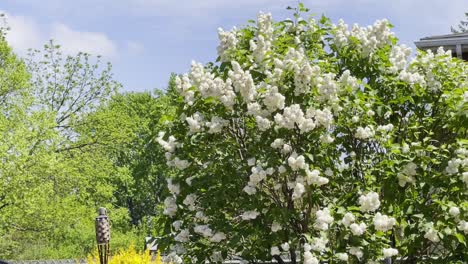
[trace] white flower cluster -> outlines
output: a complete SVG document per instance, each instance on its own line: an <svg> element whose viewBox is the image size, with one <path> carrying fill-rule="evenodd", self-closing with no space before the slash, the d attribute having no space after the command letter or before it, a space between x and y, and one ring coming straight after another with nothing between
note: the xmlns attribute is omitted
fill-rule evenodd
<svg viewBox="0 0 468 264"><path fill-rule="evenodd" d="M426 83L424 78L425 77L420 74L416 72L412 72L407 70L403 70L399 73L398 78L401 80L412 85L417 84L422 85L420 86L425 86Z"/></svg>
<svg viewBox="0 0 468 264"><path fill-rule="evenodd" d="M403 168L400 174L399 172L397 178L398 176L399 184L402 188L403 187L408 183L412 183L411 184L415 182L414 176L417 174L416 169L417 169L417 165L415 163L411 162L408 162Z"/></svg>
<svg viewBox="0 0 468 264"><path fill-rule="evenodd" d="M391 67L387 70L391 73L395 73L394 74L402 70L406 67L408 61L408 57L411 55L412 49L404 45L396 45L394 46L393 46L389 56L389 61L390 59Z"/></svg>
<svg viewBox="0 0 468 264"><path fill-rule="evenodd" d="M270 253L272 256L279 256L281 253L280 249L278 248L280 247L274 246L272 248L271 246Z"/></svg>
<svg viewBox="0 0 468 264"><path fill-rule="evenodd" d="M449 160L447 166L445 170L447 174L451 175L456 174L459 172L459 167L462 163L462 160L458 158L454 158L454 159Z"/></svg>
<svg viewBox="0 0 468 264"><path fill-rule="evenodd" d="M249 211L245 211L241 216L242 220L251 220L256 219L259 214L260 213L255 210L251 210Z"/></svg>
<svg viewBox="0 0 468 264"><path fill-rule="evenodd" d="M193 105L194 102L195 92L192 88L192 84L189 78L188 74L185 74L181 76L177 76L175 79L175 84L176 90L180 95L184 97L184 101L189 105Z"/></svg>
<svg viewBox="0 0 468 264"><path fill-rule="evenodd" d="M426 234L425 232L424 238L425 238L435 243L439 242L440 240L440 236L439 238L438 231L433 227L433 223L431 221L428 225L426 229Z"/></svg>
<svg viewBox="0 0 468 264"><path fill-rule="evenodd" d="M312 239L314 240L310 246L310 247L313 251L322 252L326 250L326 246L329 241L326 238L322 237L317 237Z"/></svg>
<svg viewBox="0 0 468 264"><path fill-rule="evenodd" d="M218 54L223 62L228 61L230 60L229 53L229 51L234 50L238 42L237 36L237 32L236 28L234 28L230 31L225 31L221 28L218 28L218 32L219 44L217 48L217 50Z"/></svg>
<svg viewBox="0 0 468 264"><path fill-rule="evenodd" d="M460 231L464 232L465 235L468 235L468 222L463 220L458 223L458 226L457 226Z"/></svg>
<svg viewBox="0 0 468 264"><path fill-rule="evenodd" d="M387 216L388 215L383 215L380 213L376 213L376 214L374 217L373 222L376 230L385 232L392 229L396 222L395 218Z"/></svg>
<svg viewBox="0 0 468 264"><path fill-rule="evenodd" d="M268 130L271 126L272 122L267 118L263 118L262 116L257 116L255 117L257 126L258 127L260 131L264 131Z"/></svg>
<svg viewBox="0 0 468 264"><path fill-rule="evenodd" d="M337 259L341 261L345 261L347 262L349 258L347 253L336 253L335 255Z"/></svg>
<svg viewBox="0 0 468 264"><path fill-rule="evenodd" d="M336 81L335 80L336 75L332 73L327 73L320 77L318 79L318 85L317 85L319 97L317 98L321 101L325 101L334 102L338 100L338 93L340 89L340 87Z"/></svg>
<svg viewBox="0 0 468 264"><path fill-rule="evenodd" d="M278 92L278 88L275 86L269 86L269 84L266 88L266 92L264 96L263 102L269 112L271 113L277 110L281 110L284 108L285 104L285 98L282 94Z"/></svg>
<svg viewBox="0 0 468 264"><path fill-rule="evenodd" d="M275 63L276 68L280 70L275 74L280 74L283 70L292 71L294 74L294 82L295 86L294 91L295 95L303 94L309 92L312 84L318 84L317 79L320 75L320 67L316 65L311 66L302 48L297 49L289 48L283 61L276 60Z"/></svg>
<svg viewBox="0 0 468 264"><path fill-rule="evenodd" d="M170 136L166 142L163 138L165 134L165 132L159 132L157 139L158 144L160 144L163 148L166 151L171 153L175 151L177 144L176 138L174 136Z"/></svg>
<svg viewBox="0 0 468 264"><path fill-rule="evenodd" d="M311 185L315 185L320 186L327 184L329 181L329 179L325 177L320 176L320 171L319 171L315 169L311 171L308 169L306 169L306 177L305 177L307 184Z"/></svg>
<svg viewBox="0 0 468 264"><path fill-rule="evenodd" d="M398 253L399 253L397 249L393 248L385 248L382 250L384 258L390 258L394 256L398 255Z"/></svg>
<svg viewBox="0 0 468 264"><path fill-rule="evenodd" d="M163 214L171 217L175 216L175 215L177 211L177 206L175 197L170 197L172 196L168 197L164 200L164 209Z"/></svg>
<svg viewBox="0 0 468 264"><path fill-rule="evenodd" d="M342 224L347 227L351 225L355 220L355 216L351 213L350 214L349 212L345 214L341 221Z"/></svg>
<svg viewBox="0 0 468 264"><path fill-rule="evenodd" d="M352 223L349 227L354 236L360 236L364 234L367 228L367 225L364 223L356 224L358 223Z"/></svg>
<svg viewBox="0 0 468 264"><path fill-rule="evenodd" d="M304 264L318 264L320 263L318 259L311 253L312 248L309 244L305 243L304 246L304 257L303 255L304 260Z"/></svg>
<svg viewBox="0 0 468 264"><path fill-rule="evenodd" d="M266 54L270 51L273 38L272 15L269 13L259 13L257 19L257 26L258 28L256 36L256 42L252 39L249 44L250 44L250 49L256 62L261 65L265 65Z"/></svg>
<svg viewBox="0 0 468 264"><path fill-rule="evenodd" d="M360 52L363 57L367 57L371 55L375 50L391 43L394 33L390 29L390 25L388 21L384 19L385 20L377 20L372 26L364 27L359 27L357 24L353 25L352 29L348 31L348 25L345 24L343 20L339 20L338 24L335 27L335 44L340 48L345 46L350 45L350 39L353 38L358 40L357 48Z"/></svg>
<svg viewBox="0 0 468 264"><path fill-rule="evenodd" d="M188 242L189 240L190 233L188 229L184 229L180 231L174 238L175 241L183 243Z"/></svg>
<svg viewBox="0 0 468 264"><path fill-rule="evenodd" d="M226 235L222 232L216 232L210 239L211 242L217 243L221 242L221 241L226 239Z"/></svg>
<svg viewBox="0 0 468 264"><path fill-rule="evenodd" d="M193 194L188 194L183 201L183 204L187 206L187 208L191 211L195 211L196 209L195 204L197 197L197 195L192 193Z"/></svg>
<svg viewBox="0 0 468 264"><path fill-rule="evenodd" d="M277 222L275 220L272 224L271 229L271 231L275 233L281 230L282 230L282 226Z"/></svg>
<svg viewBox="0 0 468 264"><path fill-rule="evenodd" d="M277 123L278 127L283 127L289 129L294 129L296 125L298 126L302 126L302 125L305 121L304 114L298 104L294 104L292 105L284 108L283 113L284 114L277 113L274 118L276 123Z"/></svg>
<svg viewBox="0 0 468 264"><path fill-rule="evenodd" d="M295 129L297 125L301 132L306 133L313 130L319 125L324 127L328 129L333 122L333 115L330 110L331 109L325 108L320 110L309 108L305 114L297 103L283 109L283 114L277 113L274 118L275 122L279 128Z"/></svg>
<svg viewBox="0 0 468 264"><path fill-rule="evenodd" d="M198 112L197 112L192 115L193 116L187 117L185 119L189 127L189 129L191 133L195 133L203 131L204 119L202 115Z"/></svg>
<svg viewBox="0 0 468 264"><path fill-rule="evenodd" d="M266 175L271 175L275 172L273 168L269 168L265 170L259 165L251 168L251 173L249 177L249 181L247 185L243 189L247 194L252 195L256 193L256 186L268 176ZM249 165L254 165L255 161L251 162L249 162ZM253 159L249 160L250 161Z"/></svg>
<svg viewBox="0 0 468 264"><path fill-rule="evenodd" d="M343 86L347 86L351 87L353 91L357 89L359 86L358 80L354 77L352 76L350 71L349 70L345 70L340 77L339 81Z"/></svg>
<svg viewBox="0 0 468 264"><path fill-rule="evenodd" d="M314 225L314 229L315 228L319 230L328 230L329 224L333 223L334 219L330 214L330 212L328 208L323 208L325 209L319 210L316 213L316 217Z"/></svg>
<svg viewBox="0 0 468 264"><path fill-rule="evenodd" d="M297 182L293 190L292 199L295 200L301 198L303 194L304 194L306 190L305 189L305 185L304 187L303 183Z"/></svg>
<svg viewBox="0 0 468 264"><path fill-rule="evenodd" d="M364 128L362 127L358 127L354 136L359 139L363 139L363 140L367 139L372 138L374 137L375 133L374 129L372 125L369 125Z"/></svg>
<svg viewBox="0 0 468 264"><path fill-rule="evenodd" d="M300 155L299 155L295 152L293 152L288 159L288 164L294 172L295 171L302 169L306 169L307 168L307 164L305 161L305 160L304 156Z"/></svg>
<svg viewBox="0 0 468 264"><path fill-rule="evenodd" d="M361 195L359 198L360 210L363 212L367 212L371 211L372 212L377 210L380 206L380 202L378 194L375 192L369 192L369 193L365 195Z"/></svg>
<svg viewBox="0 0 468 264"><path fill-rule="evenodd" d="M455 217L455 218L459 216L460 212L460 209L458 207L454 206L453 206L449 208L449 214L454 217Z"/></svg>
<svg viewBox="0 0 468 264"><path fill-rule="evenodd" d="M215 77L214 74L207 72L202 64L194 62L192 64L190 72L181 76L176 76L175 83L176 89L180 95L184 97L185 102L189 105L193 105L195 98L195 91L198 90L203 98L212 97L219 99L224 104L226 108L231 109L235 103L235 99L236 95L233 90L232 85L232 80L228 78L225 82L219 77Z"/></svg>
<svg viewBox="0 0 468 264"><path fill-rule="evenodd" d="M251 75L248 71L244 71L237 61L232 61L232 70L228 74L232 81L235 91L240 93L243 99L246 103L250 102L254 100L257 93L255 84Z"/></svg>
<svg viewBox="0 0 468 264"><path fill-rule="evenodd" d="M213 116L209 122L206 122L206 126L208 127L208 133L215 134L222 132L222 129L230 122L228 121L216 116Z"/></svg>
<svg viewBox="0 0 468 264"><path fill-rule="evenodd" d="M350 254L355 256L359 259L363 257L364 253L359 247L350 247L349 252Z"/></svg>
<svg viewBox="0 0 468 264"><path fill-rule="evenodd" d="M180 192L180 186L177 182L177 184L174 184L172 179L170 178L167 179L167 184L169 192L175 196L177 196Z"/></svg>
<svg viewBox="0 0 468 264"><path fill-rule="evenodd" d="M207 225L196 225L194 228L194 232L203 236L207 238L213 236L213 232L211 228Z"/></svg>

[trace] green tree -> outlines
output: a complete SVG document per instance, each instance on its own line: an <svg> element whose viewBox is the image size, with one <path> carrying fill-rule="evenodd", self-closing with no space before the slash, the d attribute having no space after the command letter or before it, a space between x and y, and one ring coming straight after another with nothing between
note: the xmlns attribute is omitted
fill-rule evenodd
<svg viewBox="0 0 468 264"><path fill-rule="evenodd" d="M0 234L2 238L0 248L3 257L28 258L59 258L81 256L93 250L94 240L93 222L96 207L104 206L111 210L114 222L116 242L126 240L120 235L131 230L127 210L114 207L114 179L124 177L129 173L125 169L116 167L107 155L106 151L111 142L122 137L117 132L119 125L99 130L107 134L98 134L92 129L102 123L111 124L105 120L86 118L118 92L120 85L113 80L109 64L101 70L99 59L83 53L72 56L63 56L58 46L52 42L45 46L44 51L33 51L26 61L27 67L11 53L11 50L2 39L4 61L1 80L3 104L2 131L3 136L0 146L3 150L1 181L1 201Z"/></svg>
<svg viewBox="0 0 468 264"><path fill-rule="evenodd" d="M193 62L190 72L176 77L176 118L157 138L166 153L167 166L176 174L168 180L169 195L164 201L170 247L173 252L169 256L173 261L220 262L225 259L239 257L251 264L273 259L281 264L288 258L293 263L317 264L321 261L329 263L376 263L392 258L397 263L461 263L468 258L466 242L468 231L468 152L467 148L468 102L467 64L451 58L451 51L421 52L409 63L411 49L399 44L387 20L380 20L367 27L353 26L351 30L343 21L333 25L327 18L301 18L299 12L307 10L301 4L294 15L295 20L273 21L271 14L259 14L257 23L229 31L219 30L218 62L205 65Z"/></svg>

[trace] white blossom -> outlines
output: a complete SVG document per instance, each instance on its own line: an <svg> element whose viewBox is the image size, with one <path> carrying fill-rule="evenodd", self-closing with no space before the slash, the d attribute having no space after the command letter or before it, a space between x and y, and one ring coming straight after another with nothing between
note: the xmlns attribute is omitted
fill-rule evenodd
<svg viewBox="0 0 468 264"><path fill-rule="evenodd" d="M183 201L183 204L187 206L190 211L194 211L196 210L195 206L195 202L197 198L197 195L192 193L192 194L187 195Z"/></svg>
<svg viewBox="0 0 468 264"><path fill-rule="evenodd" d="M354 223L349 226L349 227L354 236L360 236L365 233L367 227L366 224L362 223L360 224Z"/></svg>
<svg viewBox="0 0 468 264"><path fill-rule="evenodd" d="M225 127L228 123L228 121L216 116L213 116L210 122L206 122L206 126L209 128L208 133L214 134L219 133L222 131L223 127Z"/></svg>
<svg viewBox="0 0 468 264"><path fill-rule="evenodd" d="M459 222L457 227L460 231L464 232L465 235L468 235L468 222L463 220Z"/></svg>
<svg viewBox="0 0 468 264"><path fill-rule="evenodd" d="M294 188L292 196L292 199L297 199L301 198L305 191L305 188L303 184L298 182L297 182Z"/></svg>
<svg viewBox="0 0 468 264"><path fill-rule="evenodd" d="M271 126L272 122L269 119L261 117L262 116L256 116L256 122L258 127L260 131L264 131L268 130Z"/></svg>
<svg viewBox="0 0 468 264"><path fill-rule="evenodd" d="M346 253L336 253L335 255L338 260L344 261L348 261L348 254Z"/></svg>
<svg viewBox="0 0 468 264"><path fill-rule="evenodd" d="M401 173L398 174L399 185L402 187L403 187L408 183L414 183L415 181L414 177L417 173L416 168L417 170L417 166L415 163L411 162L408 162L403 168L401 172Z"/></svg>
<svg viewBox="0 0 468 264"><path fill-rule="evenodd" d="M191 163L186 160L178 159L180 158L176 157L172 160L174 166L180 170L183 170L189 167Z"/></svg>
<svg viewBox="0 0 468 264"><path fill-rule="evenodd" d="M439 242L440 240L440 236L439 238L437 230L433 228L433 223L431 222L425 233L424 238L425 238L435 243Z"/></svg>
<svg viewBox="0 0 468 264"><path fill-rule="evenodd" d="M340 77L339 80L340 81L342 85L349 86L354 90L358 88L359 86L357 79L355 77L351 76L351 74L349 70L345 70Z"/></svg>
<svg viewBox="0 0 468 264"><path fill-rule="evenodd" d="M457 207L453 206L449 208L449 214L454 217L457 217L460 213L460 209Z"/></svg>
<svg viewBox="0 0 468 264"><path fill-rule="evenodd" d="M306 170L306 180L307 184L312 185L312 184L314 185L321 186L327 184L329 181L329 179L321 176L319 171L315 169L311 171L307 169Z"/></svg>
<svg viewBox="0 0 468 264"><path fill-rule="evenodd" d="M194 232L208 238L208 237L212 237L213 235L212 229L207 225L196 225L194 228Z"/></svg>
<svg viewBox="0 0 468 264"><path fill-rule="evenodd" d="M159 132L157 139L157 142L167 151L171 153L173 153L174 152L177 145L177 141L176 141L175 137L171 136L168 138L168 141L163 140L163 138L165 134L164 132Z"/></svg>
<svg viewBox="0 0 468 264"><path fill-rule="evenodd" d="M267 87L268 89L264 97L263 102L267 108L267 110L271 113L277 110L281 110L284 108L285 104L285 98L282 94L278 92L278 88L274 86L275 87Z"/></svg>
<svg viewBox="0 0 468 264"><path fill-rule="evenodd" d="M282 227L278 222L274 221L273 222L271 226L271 231L275 233L283 229L282 228Z"/></svg>
<svg viewBox="0 0 468 264"><path fill-rule="evenodd" d="M280 138L275 139L270 145L273 148L278 149L282 148L282 147L284 144L284 140Z"/></svg>
<svg viewBox="0 0 468 264"><path fill-rule="evenodd" d="M363 212L367 212L371 211L371 212L375 211L380 207L380 203L378 194L375 192L369 192L369 193L365 195L361 195L359 198L360 210Z"/></svg>
<svg viewBox="0 0 468 264"><path fill-rule="evenodd" d="M341 223L345 226L350 226L355 220L355 216L351 213L349 212L345 214L341 221Z"/></svg>
<svg viewBox="0 0 468 264"><path fill-rule="evenodd" d="M164 201L164 209L163 214L171 217L175 216L175 215L177 211L177 206L176 201L174 197L167 197Z"/></svg>
<svg viewBox="0 0 468 264"><path fill-rule="evenodd" d="M368 139L374 137L375 133L373 127L371 126L366 126L365 128L361 127L358 127L355 134L355 137L359 139Z"/></svg>
<svg viewBox="0 0 468 264"><path fill-rule="evenodd" d="M175 241L184 243L189 241L189 237L190 233L188 229L184 229L180 231L174 238Z"/></svg>
<svg viewBox="0 0 468 264"><path fill-rule="evenodd" d="M234 61L231 62L233 70L228 73L229 77L232 81L235 91L240 93L245 103L251 102L255 97L257 93L255 85L252 77L248 71L243 71L241 67L238 62Z"/></svg>
<svg viewBox="0 0 468 264"><path fill-rule="evenodd" d="M167 186L170 193L174 195L178 195L180 192L180 185L178 183L174 184L172 179L170 178L168 178L167 181Z"/></svg>
<svg viewBox="0 0 468 264"><path fill-rule="evenodd" d="M236 34L237 33L235 28L231 31L225 31L221 28L218 28L218 32L219 44L217 48L218 54L220 57L222 61L227 61L230 59L228 55L228 52L236 47L238 40Z"/></svg>
<svg viewBox="0 0 468 264"><path fill-rule="evenodd" d="M210 239L211 242L215 242L216 243L221 242L221 241L226 239L226 235L222 232L216 232Z"/></svg>
<svg viewBox="0 0 468 264"><path fill-rule="evenodd" d="M325 251L327 243L328 243L328 239L320 237L316 237L315 239L314 237L312 244L310 245L311 249L318 252L322 252Z"/></svg>
<svg viewBox="0 0 468 264"><path fill-rule="evenodd" d="M396 45L394 46L393 46L389 56L389 58L391 65L388 70L391 73L396 73L399 71L403 70L406 66L408 57L411 55L412 49L404 45Z"/></svg>
<svg viewBox="0 0 468 264"><path fill-rule="evenodd" d="M385 232L392 229L396 222L395 218L391 217L386 216L388 215L383 215L380 213L376 213L375 217L374 215L373 223L375 227L376 230Z"/></svg>
<svg viewBox="0 0 468 264"><path fill-rule="evenodd" d="M251 220L256 219L259 214L257 211L253 210L249 211L247 211L242 214L241 217L244 220Z"/></svg>
<svg viewBox="0 0 468 264"><path fill-rule="evenodd" d="M183 223L183 221L179 220L175 221L174 221L172 225L173 226L175 231L179 231Z"/></svg>
<svg viewBox="0 0 468 264"><path fill-rule="evenodd" d="M320 263L318 259L309 251L305 251L304 254L304 264L318 264Z"/></svg>
<svg viewBox="0 0 468 264"><path fill-rule="evenodd" d="M188 117L185 119L189 126L190 132L193 133L201 132L203 129L204 124L204 120L201 114L197 112L196 113L189 117Z"/></svg>
<svg viewBox="0 0 468 264"><path fill-rule="evenodd" d="M289 251L290 248L289 243L286 242L280 245L280 246L283 251Z"/></svg>
<svg viewBox="0 0 468 264"><path fill-rule="evenodd" d="M316 213L316 218L315 222L314 227L319 230L328 230L328 228L329 224L333 223L334 219L333 218L330 214L330 212L328 208L323 208L325 209L319 210Z"/></svg>
<svg viewBox="0 0 468 264"><path fill-rule="evenodd" d="M448 161L448 164L445 170L449 175L457 174L459 171L459 167L462 162L461 159L455 158Z"/></svg>
<svg viewBox="0 0 468 264"><path fill-rule="evenodd" d="M272 246L270 252L272 256L279 255L281 254L279 247L275 246L273 248Z"/></svg>
<svg viewBox="0 0 468 264"><path fill-rule="evenodd" d="M382 250L384 258L390 258L394 256L398 255L398 253L399 253L397 249L393 248L385 248Z"/></svg>
<svg viewBox="0 0 468 264"><path fill-rule="evenodd" d="M288 164L294 172L300 169L305 169L307 165L305 161L305 157L294 152L291 155L288 159Z"/></svg>
<svg viewBox="0 0 468 264"><path fill-rule="evenodd" d="M348 252L350 252L348 253L355 256L359 259L362 258L364 254L362 250L358 247L351 247Z"/></svg>

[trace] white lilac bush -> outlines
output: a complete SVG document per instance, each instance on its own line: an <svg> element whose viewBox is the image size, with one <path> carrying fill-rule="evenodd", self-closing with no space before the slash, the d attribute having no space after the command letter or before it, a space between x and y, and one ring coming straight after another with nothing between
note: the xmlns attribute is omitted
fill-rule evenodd
<svg viewBox="0 0 468 264"><path fill-rule="evenodd" d="M468 145L467 134L468 68L466 63L451 57L451 53L440 49L436 52L420 52L411 60L412 51L398 42L387 20L379 20L369 27L349 26L342 21L335 25L323 16L318 20L301 18L298 11L306 11L300 5L295 14L295 20L273 21L271 14L259 13L257 21L242 28L229 31L219 30L218 60L206 65L193 62L190 72L176 77L174 101L177 106L177 116L157 139L166 152L167 164L176 175L168 180L169 195L164 202L164 213L172 224L169 239L172 260L178 262L219 262L226 259L240 258L249 263L273 259L280 263L288 259L295 263L314 264L324 260L330 263L378 263L382 260L392 258L395 263L461 263L468 258L466 242L468 235Z"/></svg>

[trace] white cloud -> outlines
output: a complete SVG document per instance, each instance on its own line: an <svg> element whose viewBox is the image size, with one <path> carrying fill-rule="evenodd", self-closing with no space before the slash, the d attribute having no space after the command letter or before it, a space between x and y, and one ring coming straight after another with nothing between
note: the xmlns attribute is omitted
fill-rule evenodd
<svg viewBox="0 0 468 264"><path fill-rule="evenodd" d="M6 38L9 43L16 51L20 53L25 54L29 48L35 48L39 46L44 43L44 39L41 31L33 19L27 17L21 16L14 16L9 14L5 12L0 11L0 13L5 13L6 21L7 25L10 29L7 34Z"/></svg>
<svg viewBox="0 0 468 264"><path fill-rule="evenodd" d="M61 23L57 23L52 26L50 38L54 39L57 43L61 45L63 51L68 54L74 54L80 52L85 52L90 53L96 55L101 55L105 57L115 57L117 54L117 47L115 43L107 37L104 33L96 32L77 31L72 29L66 25Z"/></svg>
<svg viewBox="0 0 468 264"><path fill-rule="evenodd" d="M57 23L41 28L37 22L33 18L29 17L9 14L0 10L6 17L6 24L10 29L7 33L6 39L16 52L22 55L26 54L28 49L33 48L41 48L49 39L53 39L58 44L60 44L64 53L72 55L80 52L86 52L95 55L101 55L108 58L115 58L117 55L117 46L105 33L99 32L77 31L62 23Z"/></svg>

